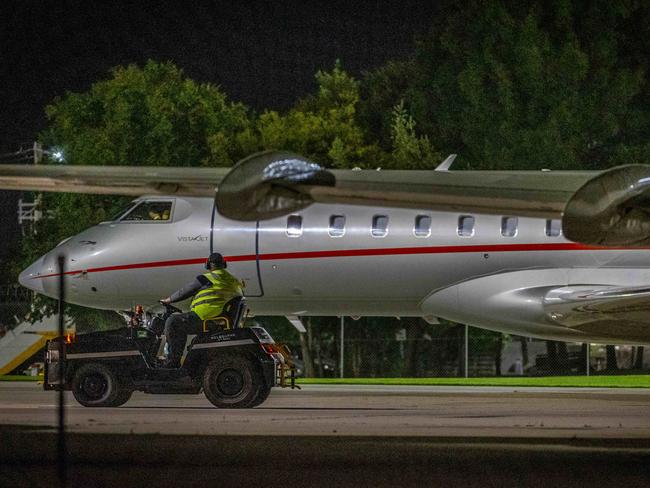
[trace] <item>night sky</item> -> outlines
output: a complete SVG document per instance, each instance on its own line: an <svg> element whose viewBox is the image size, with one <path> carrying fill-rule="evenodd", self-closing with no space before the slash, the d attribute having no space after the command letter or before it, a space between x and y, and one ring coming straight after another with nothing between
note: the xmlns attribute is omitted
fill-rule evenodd
<svg viewBox="0 0 650 488"><path fill-rule="evenodd" d="M330 69L336 59L340 59L345 69L357 76L392 59L401 59L413 52L413 35L426 31L439 9L434 2L406 0L398 1L319 1L267 2L245 1L215 2L150 2L1 0L0 8L0 153L17 150L21 145L30 144L45 126L44 106L67 91L84 91L96 80L106 77L108 69L117 65L144 62L148 59L171 60L195 80L217 84L234 100L241 101L257 110L288 108L297 98L315 90L314 75L318 69ZM16 211L17 193L0 191L0 223L4 239L0 243L0 260L17 234Z"/></svg>

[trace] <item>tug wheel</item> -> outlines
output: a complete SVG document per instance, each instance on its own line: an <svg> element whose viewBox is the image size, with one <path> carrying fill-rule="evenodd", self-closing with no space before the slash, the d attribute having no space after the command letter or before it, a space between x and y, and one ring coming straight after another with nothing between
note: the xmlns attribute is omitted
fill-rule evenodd
<svg viewBox="0 0 650 488"><path fill-rule="evenodd" d="M206 368L203 379L203 389L206 396L211 403L220 408L248 408L256 400L262 378L250 360L240 356L224 356L212 360Z"/></svg>
<svg viewBox="0 0 650 488"><path fill-rule="evenodd" d="M259 387L257 393L255 397L249 406L249 408L255 407L263 403L268 397L271 391L271 387L266 385L262 383Z"/></svg>
<svg viewBox="0 0 650 488"><path fill-rule="evenodd" d="M76 400L82 405L88 407L117 407L122 405L128 401L132 394L133 390L122 384L112 368L100 363L90 363L82 366L76 371L72 381L72 393Z"/></svg>

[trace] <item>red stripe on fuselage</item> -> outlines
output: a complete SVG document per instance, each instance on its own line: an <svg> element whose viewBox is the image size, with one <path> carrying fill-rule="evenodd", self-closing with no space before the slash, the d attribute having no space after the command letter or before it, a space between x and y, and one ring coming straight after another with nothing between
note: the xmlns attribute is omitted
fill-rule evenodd
<svg viewBox="0 0 650 488"><path fill-rule="evenodd" d="M73 275L85 272L89 273L96 272L113 271L133 269L138 269L177 266L199 264L204 264L207 258L192 258L190 259L185 259L139 263L92 268L85 270L80 270L66 271L63 275ZM59 273L54 273L52 274L34 277L33 279L59 276Z"/></svg>
<svg viewBox="0 0 650 488"><path fill-rule="evenodd" d="M402 255L433 254L443 254L477 252L514 252L537 251L571 251L594 250L620 250L624 248L598 247L572 243L541 243L537 244L498 244L451 246L441 246L357 249L272 253L258 255L261 261L276 260L327 258ZM89 273L111 271L192 265L205 263L206 258L192 258L173 260L139 263L91 268L83 270L66 271L64 275L73 275L85 272ZM227 256L226 261L233 262L252 261L256 259L256 254ZM53 274L34 277L33 279L59 276L58 272Z"/></svg>
<svg viewBox="0 0 650 488"><path fill-rule="evenodd" d="M542 251L589 250L609 250L613 248L595 247L572 243L556 243L552 244L512 244L480 245L415 247L358 249L277 253L262 254L259 258L263 260L306 259L315 258L372 256L395 255L436 254L479 252L501 252ZM226 260L231 261L230 257Z"/></svg>

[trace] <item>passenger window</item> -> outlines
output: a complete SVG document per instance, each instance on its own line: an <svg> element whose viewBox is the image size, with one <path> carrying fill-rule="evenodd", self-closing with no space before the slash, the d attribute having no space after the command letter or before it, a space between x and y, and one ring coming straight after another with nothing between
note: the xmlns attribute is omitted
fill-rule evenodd
<svg viewBox="0 0 650 488"><path fill-rule="evenodd" d="M139 204L124 216L120 221L169 221L171 217L172 201L144 201Z"/></svg>
<svg viewBox="0 0 650 488"><path fill-rule="evenodd" d="M415 219L414 233L416 237L428 237L431 233L431 217L427 215L417 215Z"/></svg>
<svg viewBox="0 0 650 488"><path fill-rule="evenodd" d="M290 215L287 219L287 228L286 232L288 236L293 237L299 237L302 233L302 216L298 215Z"/></svg>
<svg viewBox="0 0 650 488"><path fill-rule="evenodd" d="M340 237L344 235L345 231L345 216L339 215L330 215L329 230L329 235L332 237Z"/></svg>
<svg viewBox="0 0 650 488"><path fill-rule="evenodd" d="M458 221L458 225L457 232L459 236L464 237L469 237L473 236L474 232L474 228L475 218L472 216L465 215L459 217Z"/></svg>
<svg viewBox="0 0 650 488"><path fill-rule="evenodd" d="M375 215L372 220L372 230L371 232L373 237L385 237L388 232L388 216L382 215Z"/></svg>
<svg viewBox="0 0 650 488"><path fill-rule="evenodd" d="M561 221L555 219L551 220L546 220L545 232L546 236L551 237L559 237L562 233Z"/></svg>
<svg viewBox="0 0 650 488"><path fill-rule="evenodd" d="M502 217L501 222L501 235L504 237L514 237L517 235L518 225L518 217Z"/></svg>

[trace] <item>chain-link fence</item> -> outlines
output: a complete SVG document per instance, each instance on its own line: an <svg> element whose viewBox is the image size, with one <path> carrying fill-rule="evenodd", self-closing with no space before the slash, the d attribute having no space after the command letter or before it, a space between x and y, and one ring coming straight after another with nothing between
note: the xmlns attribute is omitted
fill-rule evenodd
<svg viewBox="0 0 650 488"><path fill-rule="evenodd" d="M324 317L303 319L306 333L301 334L282 325L278 319L257 318L279 340L285 341L291 347L301 374L305 376L322 377L452 377L537 376L650 373L650 350L641 346L610 346L540 340L510 335L449 323L431 325L420 319L362 318L358 320Z"/></svg>
<svg viewBox="0 0 650 488"><path fill-rule="evenodd" d="M24 321L29 314L32 300L32 293L28 290L17 285L15 286L4 286L0 287L0 338Z"/></svg>
<svg viewBox="0 0 650 488"><path fill-rule="evenodd" d="M510 376L517 375L535 376L615 373L620 374L650 372L650 348L627 346L606 346L538 340L503 334L446 322L434 325L417 318L391 318L369 317L359 319L330 317L309 317L301 319L307 332L301 334L283 317L258 317L253 320L266 327L277 341L287 343L291 348L301 375L313 377L448 377ZM30 291L17 285L0 288L0 339L7 334L15 333L20 325L30 334L29 323L53 310L53 303L39 302ZM70 318L79 333L95 330L107 330L125 326L124 319L116 313L69 306ZM56 315L51 315L48 320L56 321Z"/></svg>
<svg viewBox="0 0 650 488"><path fill-rule="evenodd" d="M27 325L42 321L56 323L56 313L57 305L55 300L38 295L19 285L12 285L8 286L0 286L0 336L22 325ZM113 311L99 310L69 305L67 311L69 324L74 326L78 332L84 332L100 330L109 330L124 326L125 322L121 316Z"/></svg>

